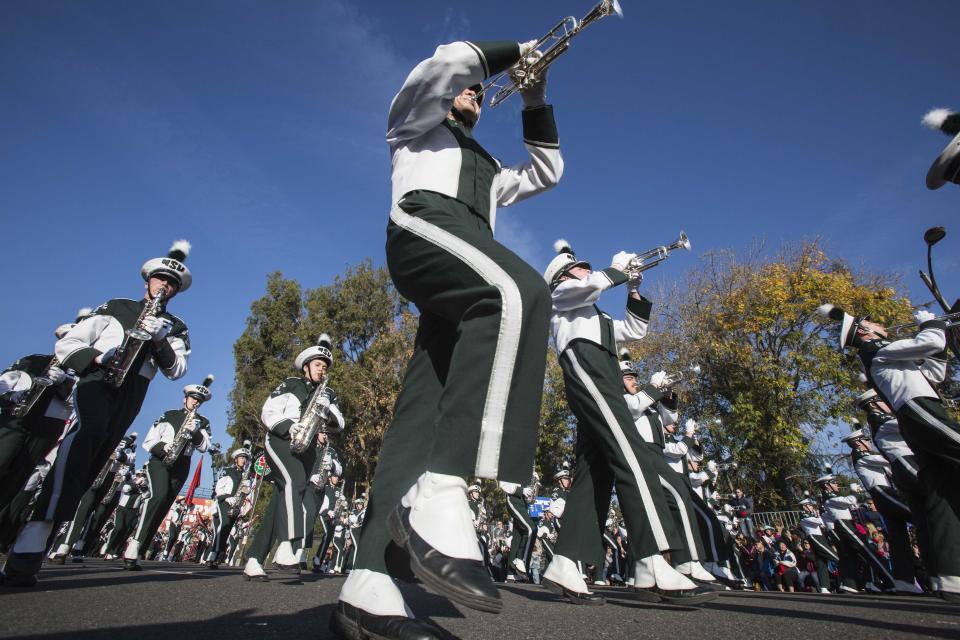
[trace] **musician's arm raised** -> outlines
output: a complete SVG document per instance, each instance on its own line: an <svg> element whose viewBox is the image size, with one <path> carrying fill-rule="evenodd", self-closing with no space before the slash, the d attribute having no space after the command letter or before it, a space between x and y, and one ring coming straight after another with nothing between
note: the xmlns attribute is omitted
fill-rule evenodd
<svg viewBox="0 0 960 640"><path fill-rule="evenodd" d="M581 279L571 278L560 283L552 292L552 302L556 310L562 312L593 305L600 297L603 292L612 287L627 282L627 276L621 271L612 267L601 271L595 271Z"/></svg>
<svg viewBox="0 0 960 640"><path fill-rule="evenodd" d="M461 41L438 46L433 56L419 63L411 72L392 102L388 118L387 141L392 147L418 137L442 122L446 118L455 97L468 87L480 83L486 78L501 72L517 62L520 56L520 44L510 41L470 42Z"/></svg>
<svg viewBox="0 0 960 640"><path fill-rule="evenodd" d="M559 146L559 139L551 105L542 105L523 109L522 113L524 144L530 157L524 162L511 166L502 167L496 178L495 192L498 206L506 207L537 193L550 189L557 184L562 176L564 165Z"/></svg>

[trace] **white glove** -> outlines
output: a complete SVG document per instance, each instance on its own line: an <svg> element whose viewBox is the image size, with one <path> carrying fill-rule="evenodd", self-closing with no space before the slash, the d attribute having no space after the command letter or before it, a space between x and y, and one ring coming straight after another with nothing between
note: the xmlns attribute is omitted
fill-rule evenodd
<svg viewBox="0 0 960 640"><path fill-rule="evenodd" d="M332 518L331 519L334 517L335 513L333 510L328 510L327 513L328 518Z"/></svg>
<svg viewBox="0 0 960 640"><path fill-rule="evenodd" d="M623 271L631 260L636 257L636 254L622 251L614 255L611 261L611 267L620 271Z"/></svg>
<svg viewBox="0 0 960 640"><path fill-rule="evenodd" d="M318 399L318 404L323 412L326 413L329 409L331 402L329 398L325 394Z"/></svg>
<svg viewBox="0 0 960 640"><path fill-rule="evenodd" d="M230 497L226 498L225 502L230 506L232 507L236 505L238 501L238 499L235 495Z"/></svg>
<svg viewBox="0 0 960 640"><path fill-rule="evenodd" d="M532 487L527 487L522 490L522 494L525 499L529 502L533 500L534 496L533 497Z"/></svg>
<svg viewBox="0 0 960 640"><path fill-rule="evenodd" d="M165 338L172 327L172 323L168 319L152 316L147 316L142 323L142 328L150 334L153 341L159 341Z"/></svg>
<svg viewBox="0 0 960 640"><path fill-rule="evenodd" d="M697 425L696 421L691 418L685 422L685 432L688 436L692 436L697 430Z"/></svg>
<svg viewBox="0 0 960 640"><path fill-rule="evenodd" d="M547 71L545 68L539 75L531 78L531 83L525 88L520 90L520 94L525 108L542 106L546 103L545 96L545 91L547 79ZM541 51L537 50L524 57L525 63L531 65L544 56Z"/></svg>
<svg viewBox="0 0 960 640"><path fill-rule="evenodd" d="M49 368L47 372L46 377L50 379L53 384L58 384L63 381L66 377L66 372L62 369L58 367L54 366Z"/></svg>
<svg viewBox="0 0 960 640"><path fill-rule="evenodd" d="M310 475L309 481L310 483L315 485L319 484L320 478L320 474L315 474L311 476Z"/></svg>
<svg viewBox="0 0 960 640"><path fill-rule="evenodd" d="M538 41L536 40L531 40L526 42L518 43L520 56L518 57L521 59L525 58L531 51L533 51L535 46Z"/></svg>
<svg viewBox="0 0 960 640"><path fill-rule="evenodd" d="M116 352L116 348L110 348L95 358L94 361L97 364L105 364L109 362L113 357L114 353Z"/></svg>
<svg viewBox="0 0 960 640"><path fill-rule="evenodd" d="M667 376L666 372L661 370L653 374L650 379L650 384L658 389L662 388L666 381Z"/></svg>
<svg viewBox="0 0 960 640"><path fill-rule="evenodd" d="M936 318L935 314L925 309L918 309L913 315L918 324L922 324L928 321L932 320Z"/></svg>
<svg viewBox="0 0 960 640"><path fill-rule="evenodd" d="M637 272L634 276L628 279L628 290L632 292L638 291L639 287L642 282L643 278L643 272Z"/></svg>

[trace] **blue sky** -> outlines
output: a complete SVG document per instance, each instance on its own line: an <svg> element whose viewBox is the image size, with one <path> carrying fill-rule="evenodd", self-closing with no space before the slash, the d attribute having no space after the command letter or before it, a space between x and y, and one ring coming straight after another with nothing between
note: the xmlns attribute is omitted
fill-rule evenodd
<svg viewBox="0 0 960 640"><path fill-rule="evenodd" d="M0 363L53 348L52 329L84 306L142 294L139 266L181 236L193 242L194 287L170 304L190 327L194 349L187 379L174 383L158 378L134 427L142 435L160 412L179 402L181 385L217 375L207 412L225 446L226 395L232 384L232 343L242 331L251 301L262 294L266 274L276 269L310 287L328 283L347 266L368 256L381 265L389 198L389 158L383 138L388 103L409 70L439 44L459 39L532 39L566 15L584 15L591 0L480 3L301 1L46 2L7 0L0 10L0 213L4 229L0 242L8 273L0 303ZM548 96L555 106L567 171L557 189L498 215L498 237L541 270L557 237L572 239L579 254L601 262L620 249L640 250L673 240L681 227L691 236L695 253L720 248L744 249L755 237L778 243L819 236L831 252L856 266L902 274L916 301L929 300L915 272L926 260L921 231L939 223L951 232L937 248L939 280L948 297L960 295L960 226L953 226L960 200L954 184L932 193L923 186L926 169L948 140L919 126L922 113L934 106L960 107L953 71L952 1L656 2L622 1L626 18L605 20L584 32L550 72ZM518 100L485 110L476 137L505 163L523 159ZM686 254L651 273L648 282L670 280L697 263Z"/></svg>

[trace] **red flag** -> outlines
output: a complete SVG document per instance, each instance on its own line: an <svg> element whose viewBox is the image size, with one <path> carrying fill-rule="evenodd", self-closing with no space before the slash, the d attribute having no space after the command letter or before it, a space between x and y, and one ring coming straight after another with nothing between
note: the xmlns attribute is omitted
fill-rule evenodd
<svg viewBox="0 0 960 640"><path fill-rule="evenodd" d="M199 462L195 472L185 496L185 503L188 507L194 504L194 493L200 483L202 465L204 460L202 456Z"/></svg>

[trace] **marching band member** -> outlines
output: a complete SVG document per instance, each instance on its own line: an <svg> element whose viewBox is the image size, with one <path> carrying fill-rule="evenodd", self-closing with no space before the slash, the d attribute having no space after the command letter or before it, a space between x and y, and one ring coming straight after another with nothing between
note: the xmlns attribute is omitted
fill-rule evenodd
<svg viewBox="0 0 960 640"><path fill-rule="evenodd" d="M847 443L852 449L851 458L855 472L859 478L861 486L869 493L886 524L885 534L890 546L890 556L895 591L912 594L923 593L915 586L914 557L907 528L907 522L915 522L905 498L891 483L892 467L884 457L871 449L869 442L863 430L859 429L843 437L841 441Z"/></svg>
<svg viewBox="0 0 960 640"><path fill-rule="evenodd" d="M244 441L243 445L232 452L231 456L233 464L223 474L218 480L215 486L214 493L216 501L216 509L213 517L214 537L209 554L206 559L206 567L212 569L217 569L219 565L219 558L225 550L228 535L237 519L245 497L244 488L249 492L249 485L246 481L248 463L251 458L250 441Z"/></svg>
<svg viewBox="0 0 960 640"><path fill-rule="evenodd" d="M391 213L387 233L387 264L397 290L420 309L419 329L391 426L384 437L354 569L344 585L331 623L333 631L349 638L365 632L395 639L415 628L425 638L435 632L415 620L390 576L385 555L391 539L412 558L408 567L437 592L471 608L497 612L503 606L478 550L466 494L466 476L521 482L529 476L535 450L545 362L549 307L546 286L524 261L494 239L496 207L513 204L556 185L563 168L552 107L545 103L543 81L522 91L524 143L530 159L516 166L502 166L472 136L481 108L480 82L530 54L535 43L461 41L443 46L413 69L390 106L387 137L393 161ZM395 573L405 574L403 553L390 555L401 558Z"/></svg>
<svg viewBox="0 0 960 640"><path fill-rule="evenodd" d="M819 512L817 503L811 497L806 497L798 503L803 511L803 516L799 523L806 538L810 541L812 550L815 558L819 589L820 593L827 594L831 593L830 588L830 576L828 564L830 560L839 564L840 559L829 541L825 530L827 526Z"/></svg>
<svg viewBox="0 0 960 640"><path fill-rule="evenodd" d="M326 464L328 470L326 483L319 492L317 496L319 502L317 507L323 535L320 543L313 555L313 566L318 571L332 542L336 524L336 509L342 499L342 489L339 485L339 481L342 474L342 467L335 450L329 448ZM307 534L310 539L306 547L312 548L312 531Z"/></svg>
<svg viewBox="0 0 960 640"><path fill-rule="evenodd" d="M939 188L948 182L960 184L960 113L953 112L947 109L933 109L925 115L922 121L924 125L932 129L939 130L951 137L952 139L931 166L926 177L926 185L931 190Z"/></svg>
<svg viewBox="0 0 960 640"><path fill-rule="evenodd" d="M946 412L938 394L924 374L922 361L942 352L946 346L946 323L924 309L914 314L920 329L914 338L887 341L885 328L863 318L855 318L831 305L824 305L819 311L841 322L840 348L855 347L869 384L894 412L904 439L915 455L926 496L924 521L927 525L929 554L924 560L932 582L941 598L949 602L960 602L960 514L954 509L943 507L960 503L960 486L954 481L960 472L960 427Z"/></svg>
<svg viewBox="0 0 960 640"><path fill-rule="evenodd" d="M214 376L207 376L201 385L186 385L183 390L184 397L182 408L166 411L151 427L141 448L151 455L145 468L151 495L143 502L141 518L134 536L129 542L124 553L125 570L140 570L138 560L141 550L152 538L155 531L159 527L189 475L191 458L194 448L202 454L208 450L211 440L211 427L208 419L199 413L199 406L213 397L209 389Z"/></svg>
<svg viewBox="0 0 960 640"><path fill-rule="evenodd" d="M572 476L569 461L564 461L558 471L554 474L553 478L557 483L551 494L551 500L563 499L565 501L569 495L572 484Z"/></svg>
<svg viewBox="0 0 960 640"><path fill-rule="evenodd" d="M69 330L56 344L55 354L62 367L76 371L79 377L73 393L76 421L61 443L56 461L36 503L32 519L23 527L4 566L4 584L11 586L31 586L35 584L49 536L55 523L72 517L82 496L140 410L147 388L158 369L174 381L186 373L189 342L186 324L165 310L171 300L191 285L193 276L183 262L189 250L189 242L177 241L165 257L148 260L140 270L145 283L145 292L142 300L115 299L103 304ZM125 331L134 328L137 322L148 337L132 361L120 388L109 382L115 370L117 349L127 342Z"/></svg>
<svg viewBox="0 0 960 640"><path fill-rule="evenodd" d="M76 379L62 368L52 355L35 355L21 357L0 375L0 510L8 505L34 471L35 467L54 446L65 430L66 423L72 412L72 390ZM57 339L62 338L74 325L91 312L88 307L78 310L76 322L60 325L54 332Z"/></svg>
<svg viewBox="0 0 960 640"><path fill-rule="evenodd" d="M127 480L121 488L120 495L114 521L114 527L108 539L105 557L113 558L120 555L130 535L134 533L138 520L143 500L149 496L149 487L145 469L139 469L132 478Z"/></svg>
<svg viewBox="0 0 960 640"><path fill-rule="evenodd" d="M536 499L535 486L522 487L517 483L511 483L504 481L500 481L499 485L506 495L507 503L507 508L513 524L513 531L509 556L508 571L511 576L516 572L523 576L527 576L536 540L536 523L530 515L529 507ZM537 484L535 473L533 486Z"/></svg>
<svg viewBox="0 0 960 640"><path fill-rule="evenodd" d="M62 534L56 537L50 559L55 564L64 564L67 554L72 553L74 562L83 561L85 541L90 539L91 529L94 525L92 515L99 510L107 494L117 480L117 474L124 473L136 463L135 445L137 433L130 433L123 438L90 486L83 495L74 516ZM101 512L100 516L110 516ZM97 528L97 532L104 522L104 521Z"/></svg>
<svg viewBox="0 0 960 640"><path fill-rule="evenodd" d="M553 313L551 327L563 374L567 401L577 419L576 470L554 556L543 577L545 585L574 603L601 604L604 600L588 590L576 560L594 558L609 504L598 504L594 496L609 496L614 483L637 557L632 594L653 601L667 600L700 601L715 598L673 568L660 553L684 549L684 544L674 526L658 469L666 467L661 453L650 448L641 440L624 397L617 344L639 340L646 335L652 304L638 293L639 279L629 282L625 320L615 320L599 310L595 303L606 290L629 281L624 270L635 255L621 251L614 256L610 268L594 272L588 262L577 259L565 240L554 244L558 254L543 273L552 291ZM593 539L586 551L582 541Z"/></svg>
<svg viewBox="0 0 960 640"><path fill-rule="evenodd" d="M261 564L267 554L275 536L281 540L274 555L274 566L280 570L300 573L300 559L297 551L303 548L307 514L304 498L315 462L316 446L311 442L300 454L291 449L292 428L297 425L317 389L323 384L332 363L332 341L327 334L322 334L315 345L301 351L295 359L295 366L300 375L286 378L272 393L263 406L260 419L267 430L264 443L266 454L278 499L273 515L275 522L267 524L265 516L255 537L244 573L249 578L261 579L266 576ZM336 393L327 385L318 400L320 409L335 426L335 430L343 430L344 420L336 404Z"/></svg>

